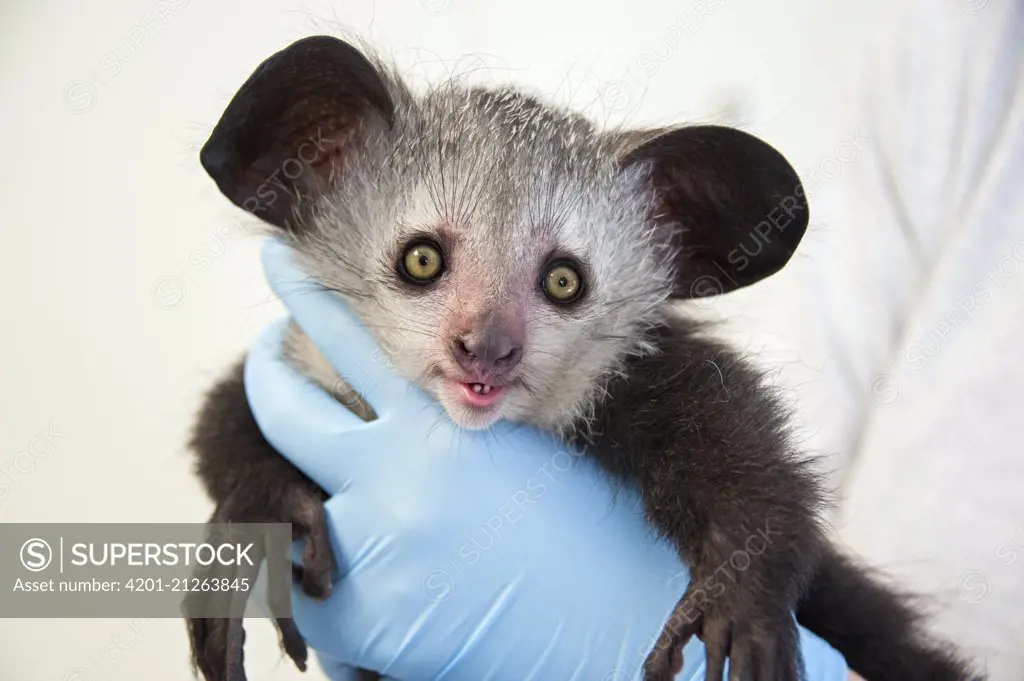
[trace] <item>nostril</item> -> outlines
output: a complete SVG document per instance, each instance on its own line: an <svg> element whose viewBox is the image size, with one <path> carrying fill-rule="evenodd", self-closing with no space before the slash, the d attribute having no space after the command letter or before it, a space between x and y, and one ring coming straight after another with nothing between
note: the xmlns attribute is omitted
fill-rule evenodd
<svg viewBox="0 0 1024 681"><path fill-rule="evenodd" d="M454 344L457 355L470 359L474 359L475 355L466 344L463 338L456 338Z"/></svg>
<svg viewBox="0 0 1024 681"><path fill-rule="evenodd" d="M496 359L494 364L510 368L518 363L521 357L522 351L521 347L517 346L513 346L506 354Z"/></svg>

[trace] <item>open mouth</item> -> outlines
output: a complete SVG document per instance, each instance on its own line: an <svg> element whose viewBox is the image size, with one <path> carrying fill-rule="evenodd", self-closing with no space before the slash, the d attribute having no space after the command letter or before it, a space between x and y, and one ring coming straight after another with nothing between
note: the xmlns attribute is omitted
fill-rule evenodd
<svg viewBox="0 0 1024 681"><path fill-rule="evenodd" d="M473 383L460 382L461 396L464 402L470 406L481 408L485 408L490 407L499 402L506 390L505 386L498 386L482 383L471 382Z"/></svg>

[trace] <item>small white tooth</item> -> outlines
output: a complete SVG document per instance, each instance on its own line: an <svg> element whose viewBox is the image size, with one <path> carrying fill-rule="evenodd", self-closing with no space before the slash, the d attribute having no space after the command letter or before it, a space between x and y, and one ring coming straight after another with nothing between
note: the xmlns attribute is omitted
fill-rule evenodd
<svg viewBox="0 0 1024 681"><path fill-rule="evenodd" d="M483 394L489 394L491 387L490 385L484 385L483 388Z"/></svg>
<svg viewBox="0 0 1024 681"><path fill-rule="evenodd" d="M482 388L481 384L475 383L472 386L474 392L478 394L482 392Z"/></svg>

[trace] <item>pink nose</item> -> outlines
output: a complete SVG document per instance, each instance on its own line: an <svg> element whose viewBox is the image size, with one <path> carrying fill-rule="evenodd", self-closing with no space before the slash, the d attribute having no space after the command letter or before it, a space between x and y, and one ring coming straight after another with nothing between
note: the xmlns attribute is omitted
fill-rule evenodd
<svg viewBox="0 0 1024 681"><path fill-rule="evenodd" d="M499 376L505 374L520 363L522 356L522 343L521 336L502 326L489 326L482 329L457 336L453 339L451 350L453 357L462 369L468 372Z"/></svg>

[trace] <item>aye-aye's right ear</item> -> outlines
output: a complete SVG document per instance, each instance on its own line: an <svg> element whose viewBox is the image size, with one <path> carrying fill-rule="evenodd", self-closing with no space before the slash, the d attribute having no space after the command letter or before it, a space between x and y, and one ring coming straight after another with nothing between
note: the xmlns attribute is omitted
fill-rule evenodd
<svg viewBox="0 0 1024 681"><path fill-rule="evenodd" d="M643 164L648 170L654 200L651 210L652 219L677 252L674 297L689 298L723 293L758 282L781 269L790 259L806 230L809 220L807 200L797 173L779 152L759 138L732 128L711 125L632 133L633 137L614 141L624 152L619 163L624 167Z"/></svg>
<svg viewBox="0 0 1024 681"><path fill-rule="evenodd" d="M363 140L364 136L392 124L395 108L384 77L372 63L353 46L330 36L313 36L298 41L264 61L235 94L199 155L202 165L224 194L236 205L278 227L288 229L310 200L325 190L344 166L346 151Z"/></svg>

